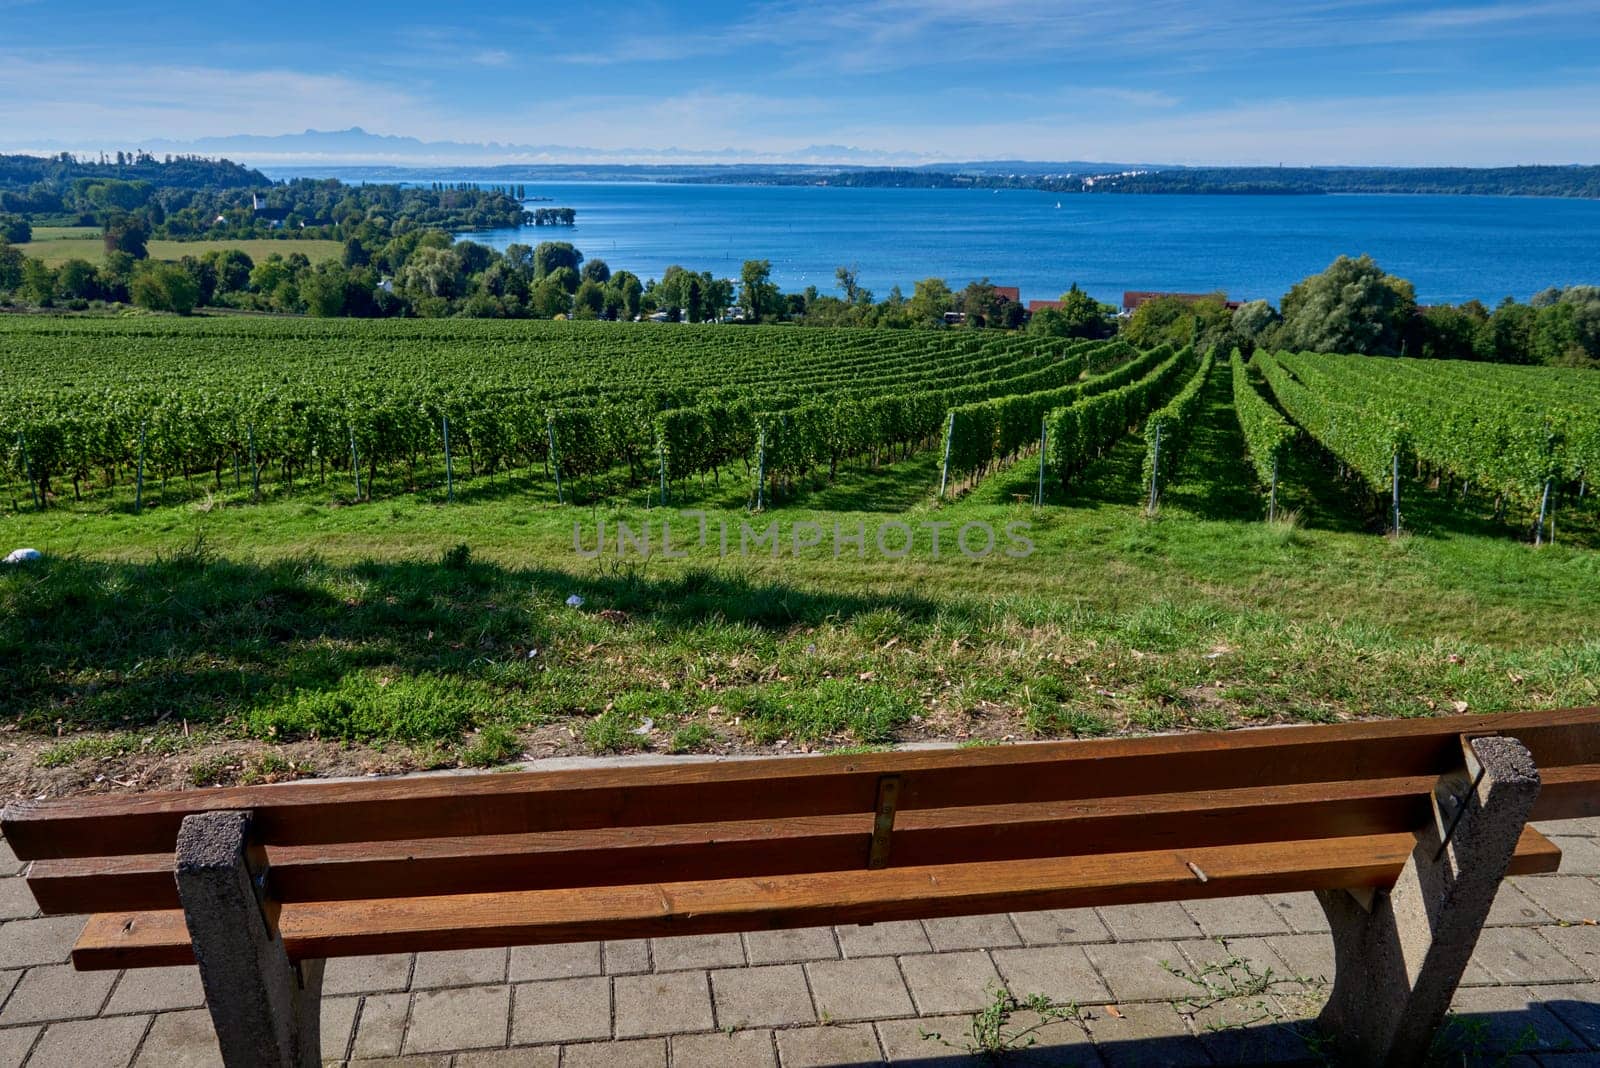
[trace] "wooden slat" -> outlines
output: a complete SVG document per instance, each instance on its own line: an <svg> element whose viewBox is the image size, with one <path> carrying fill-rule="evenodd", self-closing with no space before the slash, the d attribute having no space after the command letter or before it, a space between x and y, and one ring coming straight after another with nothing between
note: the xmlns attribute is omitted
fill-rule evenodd
<svg viewBox="0 0 1600 1068"><path fill-rule="evenodd" d="M600 768L567 771L275 785L24 803L11 806L0 819L7 839L21 859L167 852L184 814L243 808L256 812L254 827L266 844L315 844L721 821L731 816L776 819L873 811L880 776L900 775L899 811L1002 802L1029 804L1081 798L1441 774L1459 761L1458 733L1507 733L1522 739L1542 768L1589 759L1600 749L1600 708L1501 714L969 749Z"/></svg>
<svg viewBox="0 0 1600 1068"><path fill-rule="evenodd" d="M312 846L269 847L270 894L282 902L376 898L392 892L412 896L840 871L867 867L872 817L864 814L775 821L755 821ZM1432 778L1411 778L1013 805L917 810L901 815L893 836L892 867L977 862L1069 854L1078 855L1388 833L1415 828L1429 818ZM172 854L34 861L26 875L41 910L48 915L177 908ZM1600 814L1600 764L1548 769L1534 817L1537 821Z"/></svg>
<svg viewBox="0 0 1600 1068"><path fill-rule="evenodd" d="M295 959L726 932L1300 891L1313 889L1391 886L1415 845L1414 834L1401 834L1032 860L626 886L282 905L275 917L287 951ZM92 917L71 954L79 970L176 965L193 961L181 911L96 914ZM1519 843L1510 874L1555 871L1561 854L1548 840L1528 827ZM1190 865L1206 873L1202 882Z"/></svg>

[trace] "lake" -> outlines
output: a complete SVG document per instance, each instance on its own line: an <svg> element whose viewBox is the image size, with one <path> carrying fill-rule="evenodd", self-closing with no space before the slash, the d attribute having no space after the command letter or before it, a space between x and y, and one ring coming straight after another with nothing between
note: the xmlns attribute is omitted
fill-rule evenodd
<svg viewBox="0 0 1600 1068"><path fill-rule="evenodd" d="M1528 297L1546 286L1600 282L1600 201L1507 197L1347 195L1304 196L1060 195L1031 191L864 189L627 183L529 183L526 193L578 210L575 228L526 228L461 235L497 247L546 239L571 240L586 256L655 279L672 263L737 278L743 259L770 259L775 281L787 292L811 286L833 293L836 266L856 263L861 281L881 299L897 284L909 296L914 280L937 275L958 288L976 277L1020 287L1025 299L1053 299L1074 282L1099 299L1116 303L1126 289L1206 292L1224 289L1231 298L1279 300L1293 283L1326 267L1337 255L1371 253L1387 271L1412 280L1421 304Z"/></svg>

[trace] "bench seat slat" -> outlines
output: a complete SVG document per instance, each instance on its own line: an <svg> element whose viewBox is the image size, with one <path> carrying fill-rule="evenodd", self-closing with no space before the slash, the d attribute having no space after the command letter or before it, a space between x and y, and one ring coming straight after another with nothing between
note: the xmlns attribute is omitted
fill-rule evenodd
<svg viewBox="0 0 1600 1068"><path fill-rule="evenodd" d="M444 950L722 932L1270 893L1341 887L1391 886L1416 843L1413 833L1028 860L656 884L276 905L269 906L291 959L309 959L421 950ZM73 965L82 970L185 964L193 959L181 911L94 914L72 952ZM1561 853L1532 828L1525 828L1508 873L1529 874L1556 870ZM1203 882L1189 865L1207 874Z"/></svg>
<svg viewBox="0 0 1600 1068"><path fill-rule="evenodd" d="M1520 738L1541 768L1588 759L1600 749L1600 709L1565 710L1339 724L1313 728L1266 728L1202 734L1035 744L974 749L729 761L354 782L315 782L15 804L4 815L4 833L21 860L171 851L183 816L196 812L243 809L255 812L254 830L265 844L303 845L720 821L732 814L773 819L872 811L880 775L900 775L899 811L1003 802L1026 804L1083 798L1440 774L1460 765L1459 735L1504 732Z"/></svg>

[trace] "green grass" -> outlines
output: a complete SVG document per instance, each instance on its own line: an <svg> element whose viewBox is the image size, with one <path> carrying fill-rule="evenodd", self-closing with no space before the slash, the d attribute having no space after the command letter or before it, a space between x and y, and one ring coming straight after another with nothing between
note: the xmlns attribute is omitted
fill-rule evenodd
<svg viewBox="0 0 1600 1068"><path fill-rule="evenodd" d="M177 260L185 256L200 256L209 250L240 248L255 262L261 262L274 253L287 257L297 252L306 255L313 263L340 257L343 245L335 240L285 238L281 239L227 239L192 241L152 240L148 243L149 258L157 260ZM101 229L97 227L35 227L32 241L17 246L25 255L41 260L48 266L57 267L71 259L81 259L96 264L103 262L105 255Z"/></svg>
<svg viewBox="0 0 1600 1068"><path fill-rule="evenodd" d="M305 742L388 749L396 766L498 763L523 751L519 737L553 737L594 752L861 748L926 737L972 742L1585 704L1600 701L1600 638L1593 625L1593 592L1600 584L1593 504L1564 516L1563 544L1535 550L1485 514L1408 483L1410 534L1396 540L1366 529L1366 508L1309 453L1288 465L1282 500L1301 520L1269 525L1240 453L1222 369L1184 476L1168 490L1157 518L1142 515L1137 436L1121 444L1069 493L1053 488L1047 508L1013 502L1036 476L1028 458L955 503L934 501L935 463L925 455L877 473L849 472L833 487L774 509L757 523L819 524L1030 521L1034 555L967 560L948 548L937 561L923 548L905 559L834 557L830 542L793 556L720 559L714 532L702 550L685 518L674 529L685 559L580 558L573 552L573 522L592 547L596 521L658 522L675 512L626 504L557 505L525 478L469 485L447 506L431 491L355 505L320 487L250 505L228 496L186 503L180 489L138 517L119 502L0 514L0 544L42 549L46 563L0 571L0 716L19 727L11 739L62 735L41 748L37 765L69 769L135 750L179 720L211 745ZM706 490L710 523L748 521L735 490ZM206 751L201 772L245 776L250 764Z"/></svg>

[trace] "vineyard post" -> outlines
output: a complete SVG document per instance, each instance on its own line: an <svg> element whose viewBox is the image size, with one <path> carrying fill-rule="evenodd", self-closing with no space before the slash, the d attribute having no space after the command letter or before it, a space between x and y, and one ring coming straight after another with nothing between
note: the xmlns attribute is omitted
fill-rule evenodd
<svg viewBox="0 0 1600 1068"><path fill-rule="evenodd" d="M252 468L252 500L259 500L260 469L254 440L253 423L249 423L247 427L247 437L250 460Z"/></svg>
<svg viewBox="0 0 1600 1068"><path fill-rule="evenodd" d="M42 508L41 499L33 474L30 457L27 450L25 435L19 434L18 442L24 466L24 470L29 483L30 495L36 508Z"/></svg>
<svg viewBox="0 0 1600 1068"><path fill-rule="evenodd" d="M146 436L147 424L141 422L139 442L139 449L136 474L136 490L134 506L134 511L137 516L142 510L142 489L144 476L146 445Z"/></svg>
<svg viewBox="0 0 1600 1068"><path fill-rule="evenodd" d="M763 510L764 504L765 447L765 427L762 427L759 432L758 445L757 490L756 511Z"/></svg>
<svg viewBox="0 0 1600 1068"><path fill-rule="evenodd" d="M1392 499L1393 529L1394 533L1397 537L1401 532L1400 497L1399 466L1399 453L1397 448L1392 457Z"/></svg>
<svg viewBox="0 0 1600 1068"><path fill-rule="evenodd" d="M1551 491L1551 479L1547 478L1543 488L1535 540L1536 547L1542 545Z"/></svg>
<svg viewBox="0 0 1600 1068"><path fill-rule="evenodd" d="M1046 462L1046 455L1048 439L1048 414L1041 418L1041 431L1038 476L1038 486L1036 494L1036 507L1042 507Z"/></svg>
<svg viewBox="0 0 1600 1068"><path fill-rule="evenodd" d="M665 460L664 444L658 434L657 441L660 499L661 506L665 507L667 503L667 472Z"/></svg>
<svg viewBox="0 0 1600 1068"><path fill-rule="evenodd" d="M548 449L555 482L558 504L564 504L559 459L556 450L553 428L553 417L547 416L547 429Z"/></svg>
<svg viewBox="0 0 1600 1068"><path fill-rule="evenodd" d="M1276 493L1277 489L1280 457L1274 454L1269 495L1269 521L1275 520Z"/></svg>
<svg viewBox="0 0 1600 1068"><path fill-rule="evenodd" d="M940 487L938 497L943 500L946 490L949 468L949 462L955 418L955 412L951 410L945 433L945 443L941 473Z"/></svg>
<svg viewBox="0 0 1600 1068"><path fill-rule="evenodd" d="M443 414L442 422L445 468L447 483L447 502L453 502L453 475L448 416Z"/></svg>
<svg viewBox="0 0 1600 1068"><path fill-rule="evenodd" d="M360 464L353 429L353 423L347 419L347 427L349 434L350 449L352 460L352 471L355 487L356 501L360 501L362 494L360 475Z"/></svg>
<svg viewBox="0 0 1600 1068"><path fill-rule="evenodd" d="M1147 510L1148 514L1154 514L1157 506L1159 495L1159 469L1161 445L1161 434L1163 423L1159 421L1155 424L1151 469L1151 477Z"/></svg>

